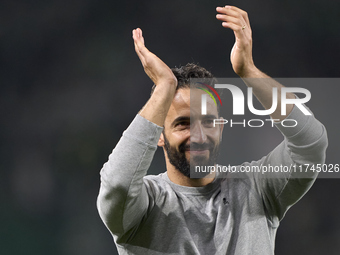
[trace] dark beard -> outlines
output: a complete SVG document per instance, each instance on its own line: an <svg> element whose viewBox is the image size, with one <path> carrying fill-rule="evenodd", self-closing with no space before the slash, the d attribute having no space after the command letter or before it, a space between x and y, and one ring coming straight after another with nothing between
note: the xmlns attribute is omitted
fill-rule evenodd
<svg viewBox="0 0 340 255"><path fill-rule="evenodd" d="M190 170L194 171L196 166L214 166L219 153L219 144L215 147L210 144L200 144L192 143L190 146L185 144L185 142L180 145L178 150L171 146L163 131L164 141L164 147L167 153L170 163L179 171L185 176L190 178ZM188 161L186 157L185 152L188 147L192 149L209 149L209 154L210 156L208 160L202 157L196 157L192 159L192 164Z"/></svg>

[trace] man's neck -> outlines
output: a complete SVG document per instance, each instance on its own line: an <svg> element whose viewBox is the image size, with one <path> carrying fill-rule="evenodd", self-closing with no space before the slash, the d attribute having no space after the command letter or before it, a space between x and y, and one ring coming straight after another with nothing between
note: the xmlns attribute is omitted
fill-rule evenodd
<svg viewBox="0 0 340 255"><path fill-rule="evenodd" d="M176 184L183 186L194 187L200 187L205 186L213 181L215 177L215 173L212 173L207 176L203 178L190 178L184 175L178 170L176 169L172 166L173 167L167 167L167 174L170 180L171 181Z"/></svg>

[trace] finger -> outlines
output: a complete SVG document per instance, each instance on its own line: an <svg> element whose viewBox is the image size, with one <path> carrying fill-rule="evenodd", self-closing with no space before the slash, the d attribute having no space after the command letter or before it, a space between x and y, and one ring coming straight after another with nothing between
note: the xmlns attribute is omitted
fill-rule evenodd
<svg viewBox="0 0 340 255"><path fill-rule="evenodd" d="M148 52L149 52L147 48L146 48L144 43L144 39L142 35L142 30L139 28L138 28L134 30L133 39L134 37L134 42L136 43L137 47L138 50L140 54L141 54L145 57Z"/></svg>
<svg viewBox="0 0 340 255"><path fill-rule="evenodd" d="M138 37L138 33L137 29L134 29L132 32L133 36L135 51L137 54L139 58L143 65L144 67L145 60L141 53L140 52L139 45L138 47L137 41L139 40Z"/></svg>
<svg viewBox="0 0 340 255"><path fill-rule="evenodd" d="M223 11L220 11L221 14L220 15L224 14L224 15L233 17L237 19L243 20L243 17L241 13L236 10L232 9L228 7L223 8Z"/></svg>
<svg viewBox="0 0 340 255"><path fill-rule="evenodd" d="M243 18L242 20L241 20L231 16L219 14L217 14L216 17L218 20L226 22L230 22L236 24L237 24L242 27L244 24Z"/></svg>
<svg viewBox="0 0 340 255"><path fill-rule="evenodd" d="M144 67L146 66L146 59L148 54L150 54L149 50L145 47L143 35L142 37L142 31L140 28L136 28L138 29L133 30L133 37L135 46L135 50L141 61Z"/></svg>
<svg viewBox="0 0 340 255"><path fill-rule="evenodd" d="M233 10L225 8L222 9L226 9L222 11L225 14L217 14L216 17L219 20L226 22L230 22L239 25L242 29L242 27L247 26L247 22L246 22L241 14Z"/></svg>
<svg viewBox="0 0 340 255"><path fill-rule="evenodd" d="M217 15L224 15L233 17L240 20L242 22L241 26L247 25L246 26L250 27L250 25L247 13L244 11L236 7L232 6L227 6L223 7L217 7L216 9L220 14Z"/></svg>
<svg viewBox="0 0 340 255"><path fill-rule="evenodd" d="M245 39L246 36L247 38L250 32L251 35L251 29L249 23L245 19L243 15L247 16L245 12L240 9L236 7L230 6L223 7L225 8L219 7L215 9L224 14L217 14L216 17L219 20L223 21L222 24L223 27L229 28L233 30L237 39ZM247 31L243 29L248 28ZM233 23L229 25L228 24L228 23Z"/></svg>
<svg viewBox="0 0 340 255"><path fill-rule="evenodd" d="M231 6L226 6L224 7L217 7L216 10L222 14L225 14L230 15L236 17L241 14L235 9L232 9Z"/></svg>
<svg viewBox="0 0 340 255"><path fill-rule="evenodd" d="M237 24L230 22L223 22L222 25L223 27L228 28L234 31L236 39L236 40L241 39L241 41L245 41L244 40L246 37L246 35L243 30L241 26Z"/></svg>
<svg viewBox="0 0 340 255"><path fill-rule="evenodd" d="M142 34L142 30L139 28L136 29L138 36L138 37L141 41L143 45L145 45L144 42L144 38Z"/></svg>
<svg viewBox="0 0 340 255"><path fill-rule="evenodd" d="M230 9L238 12L242 15L243 19L247 22L246 23L250 28L250 24L248 14L247 12L239 8L234 6L230 6Z"/></svg>
<svg viewBox="0 0 340 255"><path fill-rule="evenodd" d="M222 25L224 27L232 29L234 32L238 32L239 30L242 31L242 27L240 25L230 22L223 22Z"/></svg>

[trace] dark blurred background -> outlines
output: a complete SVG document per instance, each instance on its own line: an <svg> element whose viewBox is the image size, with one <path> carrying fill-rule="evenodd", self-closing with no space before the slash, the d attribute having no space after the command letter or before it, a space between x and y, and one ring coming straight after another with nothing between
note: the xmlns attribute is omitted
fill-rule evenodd
<svg viewBox="0 0 340 255"><path fill-rule="evenodd" d="M101 221L96 209L96 198L100 184L99 171L124 130L148 98L152 84L146 75L135 53L131 36L133 28L142 27L147 47L172 67L191 62L197 62L211 71L218 77L236 77L231 68L229 56L234 40L233 33L223 28L215 18L215 6L235 5L247 11L252 25L254 46L254 59L257 66L272 77L339 77L340 40L339 19L340 2L327 0L321 2L313 0L257 1L183 1L175 0L171 1L45 0L28 1L12 0L1 0L0 5L0 158L0 221L0 254L12 255L23 254L29 255L56 254L102 255L117 254L112 238ZM275 254L340 254L340 208L338 196L340 188L338 179L319 179L309 193L288 212L278 231ZM340 87L336 84L323 89L320 83L320 91L313 93L310 106L316 115L328 128L330 140L328 163L339 163L338 106L337 100ZM232 161L241 162L258 158L258 142L266 140L270 147L262 149L267 152L282 138L276 130L272 139L267 133L260 137L244 137L245 142L232 143ZM157 173L165 171L162 151L159 149L149 173Z"/></svg>

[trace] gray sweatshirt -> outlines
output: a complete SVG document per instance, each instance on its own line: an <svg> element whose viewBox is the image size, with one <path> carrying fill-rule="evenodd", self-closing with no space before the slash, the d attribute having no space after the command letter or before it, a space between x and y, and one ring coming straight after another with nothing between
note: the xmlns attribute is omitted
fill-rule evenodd
<svg viewBox="0 0 340 255"><path fill-rule="evenodd" d="M312 116L305 116L295 107L288 118L297 120L298 124L295 128L276 125L284 136L284 141L266 156L258 161L248 162L236 167L238 170L256 166L294 166L289 171L276 173L275 177L259 173L238 173L237 176L230 175L225 178L217 178L211 183L203 187L187 187L174 184L169 179L166 172L156 176L146 175L156 149L162 128L138 115L135 118L123 135L101 170L101 184L97 204L100 216L114 238L119 254L192 254L265 255L274 254L275 236L279 223L288 209L306 193L315 180L317 173L310 171L305 172L301 165L324 163L327 140L325 127Z"/></svg>

